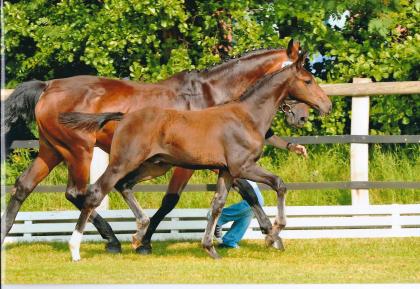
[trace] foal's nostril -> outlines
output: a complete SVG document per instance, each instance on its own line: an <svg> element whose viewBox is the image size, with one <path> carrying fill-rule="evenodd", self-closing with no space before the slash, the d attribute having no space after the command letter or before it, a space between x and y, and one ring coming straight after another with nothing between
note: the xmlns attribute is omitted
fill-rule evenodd
<svg viewBox="0 0 420 289"><path fill-rule="evenodd" d="M307 117L300 117L300 121L302 122L306 122L308 120Z"/></svg>

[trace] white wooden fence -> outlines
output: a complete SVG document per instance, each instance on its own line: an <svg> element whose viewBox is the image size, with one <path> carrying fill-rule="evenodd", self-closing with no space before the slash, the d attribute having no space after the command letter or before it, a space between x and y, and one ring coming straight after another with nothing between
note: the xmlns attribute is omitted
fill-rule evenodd
<svg viewBox="0 0 420 289"><path fill-rule="evenodd" d="M286 211L288 219L286 228L281 234L282 238L291 239L322 238L360 238L383 237L404 237L415 236L420 237L420 205L373 205L364 207L346 206L289 206ZM68 241L73 230L80 211L57 211L55 212L22 212L18 214L16 222L5 242L28 241ZM201 239L207 222L207 209L174 209L159 226L156 233L153 237L154 240L179 239ZM101 215L108 220L120 240L130 240L136 228L133 213L129 210L101 210ZM244 238L249 239L260 239L265 237L260 233L258 222L254 218ZM86 227L84 240L101 240L100 236L90 222ZM265 207L264 209L271 220L276 215L276 207ZM156 210L145 210L150 217ZM231 224L227 224L223 230L228 229Z"/></svg>
<svg viewBox="0 0 420 289"><path fill-rule="evenodd" d="M286 229L282 233L283 238L333 238L356 237L393 237L420 236L420 204L414 205L369 205L368 189L352 189L352 206L319 206L287 207L288 223ZM327 84L322 86L328 95L352 96L352 124L351 131L352 135L368 135L369 121L369 95L394 94L411 94L420 93L420 81L385 83L370 83L365 79L353 79L356 84ZM63 212L23 212L18 214L17 222L12 228L10 236L5 241L35 241L68 240L79 215L79 211L65 211ZM158 232L154 235L154 239L196 239L201 238L205 227L207 209L180 209L172 211L158 228ZM135 229L135 222L131 211L125 210L105 210L100 213L110 221L113 228L122 240L128 240ZM351 181L368 181L368 145L359 143L351 145ZM95 147L94 160L91 167L91 183L102 173L107 163L107 155ZM254 219L245 237L250 238L264 238L258 229L258 225ZM90 223L86 228L85 240L97 240L102 239ZM272 218L275 214L275 207L265 207L267 214ZM12 92L2 90L2 99ZM147 210L150 217L156 210ZM101 208L107 209L106 200Z"/></svg>

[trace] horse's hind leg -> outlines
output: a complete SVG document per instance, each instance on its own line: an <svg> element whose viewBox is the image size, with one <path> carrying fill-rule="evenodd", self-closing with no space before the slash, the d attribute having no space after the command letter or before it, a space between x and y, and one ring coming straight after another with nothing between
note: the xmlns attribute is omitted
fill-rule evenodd
<svg viewBox="0 0 420 289"><path fill-rule="evenodd" d="M272 230L272 226L271 222L265 213L260 204L254 190L250 184L246 180L242 179L235 179L234 182L235 185L238 189L239 193L242 197L249 205L253 211L255 216L259 222L260 228L263 234L268 234Z"/></svg>
<svg viewBox="0 0 420 289"><path fill-rule="evenodd" d="M133 212L136 218L137 227L137 231L132 237L132 246L138 253L143 254L142 244L142 240L149 226L150 220L138 203L133 193L132 188L138 181L155 178L164 174L173 166L169 165L161 164L159 165L145 162L139 167L135 170L131 172L116 184L116 188L122 195L124 199L130 208Z"/></svg>
<svg viewBox="0 0 420 289"><path fill-rule="evenodd" d="M99 206L103 199L110 191L116 185L117 181L121 179L136 167L135 160L124 160L120 163L112 163L112 158L111 161L104 173L95 183L88 188L85 195L86 197L78 220L74 231L69 241L69 245L73 261L80 261L80 245L86 224L95 207Z"/></svg>
<svg viewBox="0 0 420 289"><path fill-rule="evenodd" d="M181 194L186 185L195 171L187 169L177 167L174 171L173 175L171 179L166 193L162 200L161 206L151 218L147 231L142 240L141 245L136 251L141 254L151 254L152 250L151 241L152 236L155 232L159 224L164 218L168 213L172 211L178 202Z"/></svg>
<svg viewBox="0 0 420 289"><path fill-rule="evenodd" d="M83 162L81 163L77 163L76 166L77 167L69 165L69 175L68 182L65 195L67 200L68 200L72 203L80 210L82 210L85 199L84 191L89 177L89 167L86 163L83 167ZM108 222L104 219L94 210L92 210L89 220L97 229L99 233L103 239L107 240L105 247L108 253L121 253L121 245Z"/></svg>
<svg viewBox="0 0 420 289"><path fill-rule="evenodd" d="M22 204L25 200L32 192L39 182L40 182L49 174L52 169L62 161L61 156L40 137L40 148L39 153L28 169L18 177L15 183L11 197L4 214L3 219L5 218L5 226L4 230L1 230L1 241L2 245L13 224L17 214Z"/></svg>
<svg viewBox="0 0 420 289"><path fill-rule="evenodd" d="M220 258L215 249L212 242L215 228L218 218L219 218L227 197L229 191L232 185L232 177L227 170L220 170L217 185L217 189L214 197L212 203L211 213L207 225L202 241L202 246L211 257L216 259Z"/></svg>

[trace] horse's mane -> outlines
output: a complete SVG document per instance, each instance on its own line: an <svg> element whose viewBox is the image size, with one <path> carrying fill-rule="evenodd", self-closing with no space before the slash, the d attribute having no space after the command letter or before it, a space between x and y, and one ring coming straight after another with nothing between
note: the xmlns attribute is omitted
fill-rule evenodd
<svg viewBox="0 0 420 289"><path fill-rule="evenodd" d="M280 70L267 75L261 78L253 85L246 90L238 99L234 100L229 100L216 105L217 106L223 105L225 104L237 102L241 102L247 99L253 95L257 90L261 89L262 86L265 85L272 80L272 78L288 69L289 69L294 65L287 65Z"/></svg>
<svg viewBox="0 0 420 289"><path fill-rule="evenodd" d="M208 73L223 69L237 61L238 61L239 58L246 59L263 54L286 49L284 48L259 48L261 49L256 49L249 51L250 50L245 51L245 53L233 56L222 61L223 62L216 63L212 65L211 66L197 71L200 73Z"/></svg>
<svg viewBox="0 0 420 289"><path fill-rule="evenodd" d="M184 74L184 75L193 74L206 74L218 71L224 69L239 60L239 58L243 59L245 58L246 59L266 53L282 50L286 49L282 47L278 48L262 48L250 50L248 50L243 53L236 55L230 57L225 59L218 63L214 63L208 67L202 69L184 70L173 75L171 78L174 77Z"/></svg>

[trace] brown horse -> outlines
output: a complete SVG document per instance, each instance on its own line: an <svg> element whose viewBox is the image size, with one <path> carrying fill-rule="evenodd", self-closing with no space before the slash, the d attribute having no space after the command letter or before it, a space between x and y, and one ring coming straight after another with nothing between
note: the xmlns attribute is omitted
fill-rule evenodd
<svg viewBox="0 0 420 289"><path fill-rule="evenodd" d="M12 226L20 207L39 182L43 180L57 164L63 161L67 164L69 173L66 197L80 209L84 198L81 193L85 192L89 176L89 170L94 145L108 152L116 124L111 122L96 132L76 131L68 130L58 122L58 114L73 111L93 113L120 111L125 113L147 107L155 106L185 110L197 110L239 98L241 94L263 76L278 70L287 63L297 59L300 47L298 43L290 41L287 49L280 49L256 51L232 60L205 71L183 72L157 84L148 84L90 76L79 76L45 82L35 81L24 83L7 99L5 121L6 129L35 117L39 130L39 154L28 169L16 180L13 192L5 213L6 227L1 236L2 243ZM192 174L191 170L177 169L170 183L169 194L163 199L164 209L159 210L156 218L152 220L149 232L153 233L159 222L175 205L180 193ZM109 251L120 251L120 244L108 223L93 211L91 220L104 239L108 240L107 247ZM136 202L131 190L132 184L122 183L117 187L131 208L136 208ZM295 113L292 118L296 124L300 124L307 119L307 107L298 105L293 108L298 112L303 111L302 117Z"/></svg>
<svg viewBox="0 0 420 289"><path fill-rule="evenodd" d="M298 61L281 71L267 76L246 93L237 101L199 111L180 111L155 107L142 109L128 114L123 118L123 113L89 114L71 113L61 114L61 121L72 128L84 131L97 131L109 120L122 120L114 133L110 155L110 162L104 174L87 190L85 203L69 243L74 262L80 260L80 244L84 228L91 213L118 182L132 171L137 171L138 180L150 179L164 174L173 166L195 169L219 169L219 175L216 194L213 200L211 214L202 242L203 247L214 258L219 258L212 243L212 237L216 223L226 200L227 194L235 180L239 178L251 180L269 185L278 194L278 214L268 237L272 240L276 240L281 226L285 224L284 203L285 185L281 179L258 166L256 162L261 155L264 144L264 137L282 101L289 95L312 106L324 114L331 111L331 102L310 73L303 68L305 56L299 56ZM137 222L139 235L144 234L145 225L139 218Z"/></svg>

